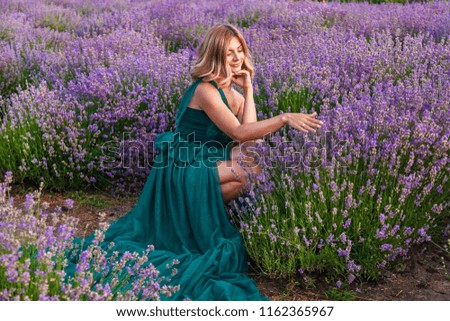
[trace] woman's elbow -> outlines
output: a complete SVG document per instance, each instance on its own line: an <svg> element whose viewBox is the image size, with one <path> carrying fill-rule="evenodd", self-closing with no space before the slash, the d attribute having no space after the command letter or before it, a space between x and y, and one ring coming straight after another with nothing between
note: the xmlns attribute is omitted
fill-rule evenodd
<svg viewBox="0 0 450 321"><path fill-rule="evenodd" d="M255 135L246 131L238 128L238 129L235 130L230 137L235 141L241 144L242 143L244 143L258 138L260 137L255 137Z"/></svg>
<svg viewBox="0 0 450 321"><path fill-rule="evenodd" d="M231 132L230 138L239 143L246 142L244 141L248 140L248 135L246 131L244 130L243 129L241 124L240 126L238 126L233 130Z"/></svg>

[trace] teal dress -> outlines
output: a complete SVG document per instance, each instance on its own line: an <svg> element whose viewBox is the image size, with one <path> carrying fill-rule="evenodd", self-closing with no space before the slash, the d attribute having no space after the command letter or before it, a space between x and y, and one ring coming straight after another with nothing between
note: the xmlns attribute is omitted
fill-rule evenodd
<svg viewBox="0 0 450 321"><path fill-rule="evenodd" d="M180 103L176 121L176 131L159 134L154 145L158 153L137 204L128 214L113 223L106 233L104 244L114 241L115 247L109 251L144 251L150 243L156 248L149 256L149 260L163 274L171 272L165 267L175 259L179 261L177 274L171 278L170 285L180 285L180 290L170 297L162 297L163 300L267 300L260 293L253 280L246 275L247 265L247 256L240 233L230 222L225 209L220 188L218 171L216 161L230 159L230 150L234 142L216 126L203 111L187 107L197 86L203 80L199 79L191 84L182 98ZM231 109L222 91L214 81L210 82L218 89L225 104Z"/></svg>

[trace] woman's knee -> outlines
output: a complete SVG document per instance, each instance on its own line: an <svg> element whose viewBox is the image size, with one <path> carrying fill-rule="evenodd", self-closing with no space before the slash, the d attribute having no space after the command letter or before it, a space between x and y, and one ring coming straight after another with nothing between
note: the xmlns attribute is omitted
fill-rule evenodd
<svg viewBox="0 0 450 321"><path fill-rule="evenodd" d="M246 178L246 173L244 169L239 165L237 161L233 160L229 160L231 161L217 161L217 165L219 174L220 184L222 184L234 181L237 182L245 182Z"/></svg>

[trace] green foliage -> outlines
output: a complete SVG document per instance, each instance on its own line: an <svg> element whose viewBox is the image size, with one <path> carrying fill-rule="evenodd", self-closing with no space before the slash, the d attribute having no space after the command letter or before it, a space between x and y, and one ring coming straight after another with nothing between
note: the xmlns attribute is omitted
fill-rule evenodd
<svg viewBox="0 0 450 321"><path fill-rule="evenodd" d="M23 66L19 68L19 66L15 64L16 65L8 65L0 67L0 96L7 97L11 96L11 94L16 93L27 88L28 88L29 84L33 82L35 78L34 75L38 74L40 67L36 64L31 64L28 66ZM24 54L20 54L21 58L25 60Z"/></svg>
<svg viewBox="0 0 450 321"><path fill-rule="evenodd" d="M315 112L320 113L320 108L321 102L316 101L317 94L313 92L307 88L301 88L299 91L295 91L288 89L281 94L278 98L278 107L280 111L287 112L302 112L311 113Z"/></svg>
<svg viewBox="0 0 450 321"><path fill-rule="evenodd" d="M238 26L240 28L248 28L254 24L258 21L260 17L260 13L258 12L254 12L247 15L243 17L232 15L227 19L230 24Z"/></svg>
<svg viewBox="0 0 450 321"><path fill-rule="evenodd" d="M42 133L36 120L31 120L22 126L14 126L6 125L5 129L0 134L0 168L9 169L14 172L17 173L16 176L19 182L22 181L25 176L21 176L21 173L27 173L26 176L29 180L34 181L35 184L39 184L41 175L47 179L51 179L51 174L47 171L41 172L33 163L35 159L41 159L46 156L43 147L45 143L42 140Z"/></svg>
<svg viewBox="0 0 450 321"><path fill-rule="evenodd" d="M325 273L332 280L347 278L349 261L343 255L339 255L338 249L346 250L347 240L353 240L349 258L362 268L353 274L367 280L377 280L384 274L379 266L383 261L387 268L395 264L386 259L387 253L379 249L388 242L394 248L405 248L405 239L418 237L417 229L424 226L434 226L439 215L430 216L432 205L443 203L445 196L433 191L422 200L419 208L415 203L417 194L421 192L421 187L414 188L408 197L402 200L402 187L386 164L376 164L379 171L376 175L367 172L368 165L361 159L347 168L333 172L333 179L341 191L336 197L332 191L330 173L327 169L317 169L318 175L300 173L295 175L285 173L280 169L272 170L271 177L274 187L272 192L256 199L247 214L252 216L244 219L247 226L241 228L248 252L259 270L274 277L292 277L300 266L305 272L316 273ZM380 222L380 213L386 213L386 225L389 229L384 237L377 237L384 224ZM301 181L304 185L294 184L289 187L286 178L292 175L295 182ZM414 234L410 236L404 234L407 227L413 228ZM313 192L313 183L321 187L317 192ZM346 203L350 197L355 205L349 207ZM262 213L256 216L252 213L258 208ZM397 232L388 232L396 226L400 226ZM436 182L444 184L443 177L439 177ZM351 218L351 223L345 228L346 219ZM335 235L330 242L325 241L331 234ZM415 215L404 215L412 212ZM406 166L400 165L401 170Z"/></svg>
<svg viewBox="0 0 450 321"><path fill-rule="evenodd" d="M27 297L29 300L36 301L40 299L41 292L38 285L44 282L48 284L48 296L54 296L61 293L61 279L59 274L52 271L57 271L62 269L64 260L64 255L60 254L55 256L51 267L46 264L44 264L36 259L37 251L36 247L33 245L22 244L22 254L16 264L18 265L25 266L29 264L30 268L29 277L29 281L26 285L23 281L15 282L10 282L7 278L6 268L4 266L0 266L0 291L7 289L9 293L17 293L22 301ZM38 271L51 271L45 277L45 281ZM18 275L19 280L24 276ZM29 258L30 262L26 262L26 258Z"/></svg>
<svg viewBox="0 0 450 321"><path fill-rule="evenodd" d="M324 19L322 23L321 22L321 26L327 28L331 28L336 22L336 21L335 17L324 17Z"/></svg>
<svg viewBox="0 0 450 321"><path fill-rule="evenodd" d="M95 8L94 7L90 5L86 5L85 7L77 8L76 9L76 13L79 15L87 17L93 15L91 14L95 12Z"/></svg>
<svg viewBox="0 0 450 321"><path fill-rule="evenodd" d="M64 151L67 147L61 142L49 141L45 140L37 119L29 118L19 126L12 126L8 124L5 127L0 133L0 167L14 172L17 183L38 187L41 181L45 181L46 187L49 191L59 191L76 188L81 188L86 185L85 177L74 175L74 163L70 163L70 155ZM80 168L81 172L87 173L90 171L86 168ZM62 128L57 128L56 133L60 132Z"/></svg>
<svg viewBox="0 0 450 321"><path fill-rule="evenodd" d="M356 297L355 293L352 291L334 288L329 290L325 291L325 295L329 300L336 301L354 301Z"/></svg>
<svg viewBox="0 0 450 321"><path fill-rule="evenodd" d="M8 42L8 43L14 40L14 31L12 29L8 28L3 28L5 29L0 30L0 41Z"/></svg>
<svg viewBox="0 0 450 321"><path fill-rule="evenodd" d="M66 16L59 14L48 14L41 20L40 25L43 27L47 27L53 30L60 32L64 32L68 30L68 24Z"/></svg>
<svg viewBox="0 0 450 321"><path fill-rule="evenodd" d="M192 48L197 48L199 44L199 40L202 35L206 33L208 27L200 24L196 24L193 28L188 27L184 29L181 33L163 37L161 39L164 44L165 50L170 53L175 53L184 48L188 46Z"/></svg>
<svg viewBox="0 0 450 321"><path fill-rule="evenodd" d="M98 194L89 194L84 191L78 190L79 191L68 192L67 197L74 200L76 204L83 205L91 207L100 209L108 207L112 205L113 203L112 201L107 199L104 195Z"/></svg>

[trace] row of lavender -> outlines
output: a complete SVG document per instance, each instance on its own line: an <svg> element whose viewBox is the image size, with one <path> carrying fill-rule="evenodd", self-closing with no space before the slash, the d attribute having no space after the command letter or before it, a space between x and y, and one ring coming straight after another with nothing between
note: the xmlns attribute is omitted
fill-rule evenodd
<svg viewBox="0 0 450 321"><path fill-rule="evenodd" d="M246 240L248 251L261 270L277 275L291 275L299 272L307 278L308 272L326 271L331 279L352 283L356 277L375 278L392 262L407 254L412 245L429 239L427 231L442 219L448 206L448 107L450 100L450 47L448 40L450 29L450 7L445 3L407 5L330 4L282 1L228 1L226 5L207 1L7 1L1 3L0 42L0 87L2 114L0 133L0 171L13 170L17 179L38 184L42 177L50 188L80 188L92 184L115 191L138 191L149 171L153 153L152 142L155 134L172 128L177 102L189 82L188 72L195 54L193 49L207 28L217 22L232 22L241 28L250 46L257 73L255 80L256 96L260 119L287 110L316 110L325 123L320 133L309 137L288 129L269 137L257 149L266 169L248 197L229 207Z"/></svg>
<svg viewBox="0 0 450 321"><path fill-rule="evenodd" d="M265 167L272 169L265 172L246 199L242 199L230 209L230 214L238 213L236 221L247 240L247 249L261 270L274 275L302 274L306 283L314 281L308 277L310 272L325 271L338 277L337 285L353 283L357 278L376 279L395 262L406 257L411 246L429 240L432 228L441 223L437 233L448 235L448 214L449 199L448 164L449 151L450 57L448 31L441 34L432 28L420 32L415 28L381 28L367 33L355 26L351 27L344 17L358 11L341 5L335 13L319 23L320 27L308 21L303 25L290 20L295 11L281 16L262 17L258 22L289 29L288 34L276 29L258 30L258 39L271 44L269 52L263 45L253 46L255 56L260 64L258 101L266 115L284 110L318 111L325 123L319 135L307 136L292 130L272 136L259 146L259 154ZM441 18L448 17L448 5L444 17L435 16L432 21L444 27ZM404 25L420 21L427 25L423 17L416 15Z"/></svg>
<svg viewBox="0 0 450 321"><path fill-rule="evenodd" d="M161 296L168 297L178 290L180 286L170 286L148 259L148 255L154 248L150 245L144 253L130 252L110 254L99 245L109 224L105 222L100 222L100 228L96 231L94 241L88 246L79 249L73 245L73 238L77 231L77 219L66 214L59 207L51 211L48 203L39 201L41 191L28 194L24 203L24 209L18 209L10 195L13 176L11 172L7 172L0 186L0 301L11 300L87 300L91 301L107 300L159 300ZM76 275L68 277L65 272L68 265L68 253L79 254L79 260L76 266ZM177 272L175 266L178 262L174 261L166 267L174 274ZM69 199L65 202L69 209L73 209L73 201Z"/></svg>
<svg viewBox="0 0 450 321"><path fill-rule="evenodd" d="M9 112L12 117L4 118L2 143L17 150L3 155L0 168L14 170L18 178L38 183L42 176L52 187L80 187L87 183L107 184L119 190L126 190L131 186L139 186L148 172L147 163L151 163L153 150L151 144L154 134L170 127L180 94L189 82L188 73L197 40L209 26L217 22L229 21L245 27L258 69L257 86L268 93L268 99L260 103L276 108L278 91L292 85L307 88L325 83L337 86L335 96L352 89L353 83L343 83L347 74L327 74L322 67L336 65L345 70L350 69L359 77L351 81L365 81L359 75L378 81L385 73L395 75L406 71L396 70L421 61L407 61L380 55L383 47L378 43L365 43L361 37L386 31L380 42L390 41L390 34L398 34L400 40L409 33L428 32L436 41L448 34L448 10L446 4L424 5L407 7L389 6L396 18L382 16L384 8L365 5L328 5L309 3L271 2L264 3L248 2L243 7L231 2L229 6L207 2L159 2L91 1L47 1L47 6L35 1L6 1L2 9L1 46L0 91L4 113ZM339 51L342 41L353 41L360 56L353 57L354 52L346 50L352 61L344 61L327 50ZM396 51L393 55L406 55L399 43L386 43ZM283 52L265 51L267 42L272 43ZM139 163L130 150L141 152ZM354 66L363 63L366 70L353 70ZM22 134L17 136L16 123L21 123ZM372 53L362 52L370 47L377 51ZM419 8L424 14L418 18L416 12ZM437 24L430 23L437 14ZM288 84L284 81L293 78Z"/></svg>

